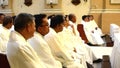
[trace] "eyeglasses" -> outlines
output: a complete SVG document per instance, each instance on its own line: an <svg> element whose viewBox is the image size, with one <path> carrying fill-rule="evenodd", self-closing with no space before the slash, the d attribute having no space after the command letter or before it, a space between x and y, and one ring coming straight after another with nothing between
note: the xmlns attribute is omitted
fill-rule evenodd
<svg viewBox="0 0 120 68"><path fill-rule="evenodd" d="M41 27L49 26L49 24L47 22L46 24L42 24Z"/></svg>

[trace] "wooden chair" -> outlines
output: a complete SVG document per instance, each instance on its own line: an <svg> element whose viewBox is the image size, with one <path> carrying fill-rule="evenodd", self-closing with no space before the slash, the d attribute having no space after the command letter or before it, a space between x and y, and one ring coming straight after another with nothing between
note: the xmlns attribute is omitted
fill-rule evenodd
<svg viewBox="0 0 120 68"><path fill-rule="evenodd" d="M83 41L84 39L85 43L88 43L88 40L84 31L84 27L83 24L79 24L77 25L77 29L79 33L79 34Z"/></svg>
<svg viewBox="0 0 120 68"><path fill-rule="evenodd" d="M108 47L113 47L113 45L114 43L109 35L106 35L103 39L105 40L107 48Z"/></svg>
<svg viewBox="0 0 120 68"><path fill-rule="evenodd" d="M103 60L101 66L102 64L101 68L111 68L110 59L108 55L103 55Z"/></svg>
<svg viewBox="0 0 120 68"><path fill-rule="evenodd" d="M10 68L10 66L8 62L6 54L4 54L0 53L0 68Z"/></svg>

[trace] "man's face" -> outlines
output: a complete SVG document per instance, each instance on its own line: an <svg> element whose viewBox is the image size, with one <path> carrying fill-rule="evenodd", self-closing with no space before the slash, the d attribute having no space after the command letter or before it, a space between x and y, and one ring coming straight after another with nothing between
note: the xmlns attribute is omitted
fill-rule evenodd
<svg viewBox="0 0 120 68"><path fill-rule="evenodd" d="M76 24L76 16L73 16L72 20L74 24L75 22Z"/></svg>
<svg viewBox="0 0 120 68"><path fill-rule="evenodd" d="M89 18L87 16L84 21L87 22L89 22Z"/></svg>
<svg viewBox="0 0 120 68"><path fill-rule="evenodd" d="M48 32L49 34L49 28L48 19L46 18L44 18L41 26L39 26L38 31L39 29L39 33L43 35L43 36L47 34Z"/></svg>
<svg viewBox="0 0 120 68"><path fill-rule="evenodd" d="M62 22L61 24L56 27L60 30L58 31L61 32L62 31L64 26Z"/></svg>
<svg viewBox="0 0 120 68"><path fill-rule="evenodd" d="M5 16L3 15L1 15L0 18L0 23L2 23Z"/></svg>
<svg viewBox="0 0 120 68"><path fill-rule="evenodd" d="M34 35L35 29L36 31L35 24L34 20L33 19L32 23L30 23L28 27L29 33L29 37L33 37Z"/></svg>

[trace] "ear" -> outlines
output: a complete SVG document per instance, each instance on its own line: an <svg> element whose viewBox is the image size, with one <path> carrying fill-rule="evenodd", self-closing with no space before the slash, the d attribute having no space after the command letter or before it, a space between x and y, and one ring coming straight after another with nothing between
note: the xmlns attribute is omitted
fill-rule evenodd
<svg viewBox="0 0 120 68"><path fill-rule="evenodd" d="M41 32L42 29L43 31L42 27L39 26L37 29L38 32Z"/></svg>
<svg viewBox="0 0 120 68"><path fill-rule="evenodd" d="M27 24L26 27L25 27L27 32L30 32L31 30L31 24Z"/></svg>

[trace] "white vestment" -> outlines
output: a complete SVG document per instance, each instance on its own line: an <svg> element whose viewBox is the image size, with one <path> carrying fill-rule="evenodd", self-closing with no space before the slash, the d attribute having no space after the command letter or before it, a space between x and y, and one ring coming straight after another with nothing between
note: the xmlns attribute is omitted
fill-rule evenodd
<svg viewBox="0 0 120 68"><path fill-rule="evenodd" d="M70 24L73 25L74 31L75 31L75 35L79 37L79 33L77 29L77 24L72 22L73 21L69 21Z"/></svg>
<svg viewBox="0 0 120 68"><path fill-rule="evenodd" d="M49 33L45 36L45 40L46 40L50 47L52 52L56 58L57 59L64 64L62 65L68 68L85 68L79 63L75 62L73 58L72 59L72 55L69 53L68 49L65 48L64 44L62 44L59 38L59 37L55 31L51 28Z"/></svg>
<svg viewBox="0 0 120 68"><path fill-rule="evenodd" d="M58 34L61 40L60 40L69 51L70 54L74 57L75 61L81 63L83 65L84 65L85 68L87 68L86 64L86 60L84 54L84 53L81 49L80 53L75 52L74 50L76 50L76 47L74 41L70 39L74 39L74 35L72 31L68 29L70 28L69 27L67 28L64 27L62 32L59 32Z"/></svg>
<svg viewBox="0 0 120 68"><path fill-rule="evenodd" d="M111 64L111 68L120 68L120 33L115 33L114 45L113 48L112 53L110 57Z"/></svg>
<svg viewBox="0 0 120 68"><path fill-rule="evenodd" d="M85 27L86 25L84 21L81 21L81 24L83 24L84 28L83 28L87 38L90 43L95 44L95 42L92 37L91 34L91 33L90 31L89 33Z"/></svg>
<svg viewBox="0 0 120 68"><path fill-rule="evenodd" d="M93 58L95 58L94 60L96 60L95 56L94 55L89 46L86 44L84 42L81 38L82 37L79 37L73 34L72 31L71 31L67 28L65 29L65 27L63 31L62 30L63 35L62 33L63 38L62 36L61 39L65 38L65 40L63 42L69 41L67 42L68 44L68 46L66 45L68 47L72 46L72 47L76 48L77 52L77 54L78 54L85 57L85 60L83 61L86 61L91 64L92 64L93 61ZM60 33L59 32L59 34L60 34ZM83 59L83 58L82 57L82 59Z"/></svg>
<svg viewBox="0 0 120 68"><path fill-rule="evenodd" d="M92 29L96 32L101 36L103 36L102 30L99 28L95 21L96 20L91 20L90 22ZM96 28L97 28L97 29L96 30Z"/></svg>
<svg viewBox="0 0 120 68"><path fill-rule="evenodd" d="M5 53L6 51L8 40L9 40L10 30L2 26L1 25L0 32L0 52Z"/></svg>
<svg viewBox="0 0 120 68"><path fill-rule="evenodd" d="M47 67L48 68L62 68L62 67L61 63L54 58L49 47L49 46L43 38L43 37L40 33L36 32L35 31L34 38L33 36L30 40L29 38L29 42L33 48L34 48L38 55Z"/></svg>
<svg viewBox="0 0 120 68"><path fill-rule="evenodd" d="M10 34L10 38L8 42L7 49L7 57L11 68L48 68L44 66L46 65L44 64L43 63L40 59L35 51L27 41L28 40L25 40L23 36L19 33L15 31L12 31Z"/></svg>
<svg viewBox="0 0 120 68"><path fill-rule="evenodd" d="M69 45L71 44L72 45L78 50L77 53L81 55L84 55L85 59L84 62L86 60L88 63L93 64L93 60L96 60L97 59L95 55L93 53L89 46L86 44L85 43L81 38L79 35L79 33L77 29L77 25L76 24L71 22L70 20L69 23L73 25L76 35L74 33L73 35L72 27L71 29L69 25L66 30L65 28L62 32L65 31L64 35L65 36L61 38L68 38L65 40L65 43L67 39L67 42L69 39ZM93 37L89 37L90 39ZM84 66L86 65L84 64L83 64ZM74 41L74 42L73 43L73 41ZM69 47L70 46L68 46L68 47ZM64 42L64 41L63 41L63 42Z"/></svg>
<svg viewBox="0 0 120 68"><path fill-rule="evenodd" d="M96 44L100 45L104 44L104 42L99 33L98 32L93 30L92 27L91 23L89 22L82 21L81 23L82 23L84 27L85 33L90 43L91 41L92 44ZM90 37L91 37L91 38L90 39Z"/></svg>

